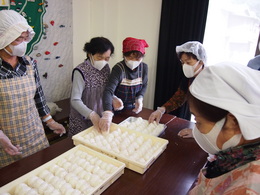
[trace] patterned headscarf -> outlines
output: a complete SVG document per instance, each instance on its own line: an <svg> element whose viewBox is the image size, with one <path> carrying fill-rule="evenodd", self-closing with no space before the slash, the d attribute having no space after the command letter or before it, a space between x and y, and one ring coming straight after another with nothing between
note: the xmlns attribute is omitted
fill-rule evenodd
<svg viewBox="0 0 260 195"><path fill-rule="evenodd" d="M131 38L133 37L127 37L123 42L123 53L131 51L139 51L143 54L145 54L145 48L149 46L145 40L141 39Z"/></svg>

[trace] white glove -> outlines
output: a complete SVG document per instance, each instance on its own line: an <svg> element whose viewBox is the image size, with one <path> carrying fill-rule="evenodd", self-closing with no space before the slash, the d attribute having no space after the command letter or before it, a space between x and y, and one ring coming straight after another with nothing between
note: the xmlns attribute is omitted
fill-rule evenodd
<svg viewBox="0 0 260 195"><path fill-rule="evenodd" d="M113 94L113 98L112 102L114 110L117 111L122 110L124 107L124 105L121 99L114 95Z"/></svg>
<svg viewBox="0 0 260 195"><path fill-rule="evenodd" d="M150 124L151 123L154 121L156 121L157 124L159 124L159 122L162 116L165 112L165 107L157 107L157 110L152 113L151 114L148 120Z"/></svg>
<svg viewBox="0 0 260 195"><path fill-rule="evenodd" d="M62 124L55 122L57 121L51 120L49 121L51 122L47 122L46 126L50 128L49 129L53 130L55 132L53 133L60 134L60 136L61 136L66 133L66 131Z"/></svg>
<svg viewBox="0 0 260 195"><path fill-rule="evenodd" d="M114 114L112 113L114 112L109 111L105 111L102 113L102 117L99 122L99 127L101 131L101 132L105 133L109 133L111 122L112 124L112 119Z"/></svg>
<svg viewBox="0 0 260 195"><path fill-rule="evenodd" d="M139 98L135 100L135 107L132 111L136 113L137 114L142 111L143 103L143 98Z"/></svg>
<svg viewBox="0 0 260 195"><path fill-rule="evenodd" d="M179 131L178 136L182 137L183 138L193 138L192 129L188 128L184 128L186 129L181 129L183 130Z"/></svg>
<svg viewBox="0 0 260 195"><path fill-rule="evenodd" d="M208 153L207 161L208 160L210 162L212 162L216 160L217 159L215 155Z"/></svg>
<svg viewBox="0 0 260 195"><path fill-rule="evenodd" d="M9 138L4 134L2 130L0 130L0 143L1 147L5 150L4 151L10 155L20 155L22 154L21 150L22 148L18 145L14 146L11 142Z"/></svg>
<svg viewBox="0 0 260 195"><path fill-rule="evenodd" d="M94 128L99 132L100 132L99 124L100 118L100 116L94 111L92 111L89 116L90 119L93 124Z"/></svg>

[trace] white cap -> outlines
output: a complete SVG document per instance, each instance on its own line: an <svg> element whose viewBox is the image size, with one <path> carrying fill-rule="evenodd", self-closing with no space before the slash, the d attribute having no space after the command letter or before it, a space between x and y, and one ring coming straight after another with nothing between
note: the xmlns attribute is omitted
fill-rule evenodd
<svg viewBox="0 0 260 195"><path fill-rule="evenodd" d="M230 62L224 62L218 64L206 67L196 78L191 85L189 89L192 95L198 99L209 104L214 106L225 110L234 115L238 121L242 134L245 139L250 140L255 139L260 137L260 131L259 127L260 117L260 89L259 84L260 72L252 69L244 65L239 64Z"/></svg>
<svg viewBox="0 0 260 195"><path fill-rule="evenodd" d="M191 41L187 42L179 46L176 46L176 52L179 57L179 53L183 52L190 53L194 54L198 59L199 60L203 61L203 62L205 66L207 62L207 58L205 49L201 43L197 41Z"/></svg>
<svg viewBox="0 0 260 195"><path fill-rule="evenodd" d="M25 18L22 16L17 12L13 10L4 10L0 11L0 49L2 49L9 45L10 44L20 36L23 32L27 31L29 32L28 43L34 37L35 33L31 27L32 26L29 26Z"/></svg>

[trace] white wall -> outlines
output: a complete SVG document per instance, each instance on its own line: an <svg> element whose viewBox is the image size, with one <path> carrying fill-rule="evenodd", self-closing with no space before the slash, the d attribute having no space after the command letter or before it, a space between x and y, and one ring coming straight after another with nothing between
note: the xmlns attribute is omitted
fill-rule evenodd
<svg viewBox="0 0 260 195"><path fill-rule="evenodd" d="M122 60L122 41L127 37L134 37L146 40L150 47L146 49L146 54L144 61L149 65L148 88L144 100L144 107L153 108L156 71L157 55L161 7L162 0L108 0L73 0L73 61L74 67L80 63L86 58L85 54L82 50L85 43L93 37L99 36L103 36L109 39L114 45L115 49L115 53L110 62L110 67L114 66L116 62Z"/></svg>

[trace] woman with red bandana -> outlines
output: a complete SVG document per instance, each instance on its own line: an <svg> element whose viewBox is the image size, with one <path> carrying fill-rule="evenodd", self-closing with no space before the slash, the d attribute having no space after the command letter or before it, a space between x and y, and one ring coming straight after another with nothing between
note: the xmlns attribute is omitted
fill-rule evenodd
<svg viewBox="0 0 260 195"><path fill-rule="evenodd" d="M100 119L99 126L102 131L108 131L113 117L112 100L114 95L122 101L121 109L132 109L133 112L137 114L142 110L143 102L143 97L147 88L148 76L148 66L142 61L144 57L145 53L145 48L149 47L146 41L142 39L138 39L130 37L127 37L123 42L123 60L117 63L113 68L106 87L103 94L103 105L104 111L102 114L102 118Z"/></svg>

